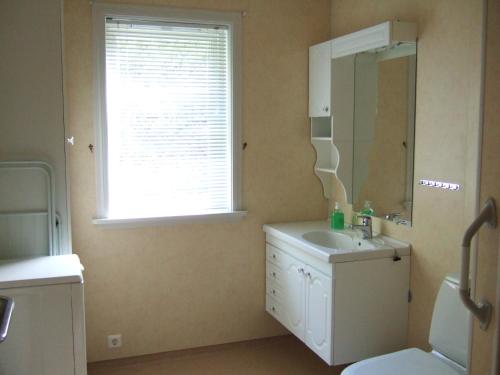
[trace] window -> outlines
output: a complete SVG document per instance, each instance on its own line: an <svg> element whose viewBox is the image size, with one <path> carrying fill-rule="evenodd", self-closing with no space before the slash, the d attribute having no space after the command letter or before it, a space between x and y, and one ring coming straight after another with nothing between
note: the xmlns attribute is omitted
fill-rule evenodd
<svg viewBox="0 0 500 375"><path fill-rule="evenodd" d="M238 55L239 15L231 13L194 12L156 8L94 4L94 20L96 55L98 162L98 222L150 218L237 214L239 206Z"/></svg>

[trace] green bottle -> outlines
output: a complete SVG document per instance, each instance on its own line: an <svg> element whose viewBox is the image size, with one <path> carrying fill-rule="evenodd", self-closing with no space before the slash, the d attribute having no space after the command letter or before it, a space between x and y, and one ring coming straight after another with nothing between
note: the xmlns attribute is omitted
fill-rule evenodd
<svg viewBox="0 0 500 375"><path fill-rule="evenodd" d="M331 228L335 230L343 230L344 228L344 214L341 208L340 207L338 202L335 203L335 208L332 214L331 215Z"/></svg>
<svg viewBox="0 0 500 375"><path fill-rule="evenodd" d="M374 211L371 207L371 202L367 200L366 200L364 204L364 208L361 210L361 214L367 216L372 216L374 215Z"/></svg>

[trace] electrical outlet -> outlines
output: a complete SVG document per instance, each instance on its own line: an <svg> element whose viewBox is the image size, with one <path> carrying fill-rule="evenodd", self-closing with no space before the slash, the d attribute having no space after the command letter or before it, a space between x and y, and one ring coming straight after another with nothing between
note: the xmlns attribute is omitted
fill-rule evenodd
<svg viewBox="0 0 500 375"><path fill-rule="evenodd" d="M122 335L120 334L114 334L116 335L111 335L107 336L107 340L108 348L111 349L118 348L122 346Z"/></svg>

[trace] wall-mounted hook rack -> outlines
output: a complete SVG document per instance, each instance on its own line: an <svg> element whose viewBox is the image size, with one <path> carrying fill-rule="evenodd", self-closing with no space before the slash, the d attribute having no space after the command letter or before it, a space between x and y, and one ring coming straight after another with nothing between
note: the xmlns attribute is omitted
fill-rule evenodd
<svg viewBox="0 0 500 375"><path fill-rule="evenodd" d="M438 188L449 190L456 191L460 190L460 185L455 183L437 181L425 179L420 179L419 181L419 185Z"/></svg>

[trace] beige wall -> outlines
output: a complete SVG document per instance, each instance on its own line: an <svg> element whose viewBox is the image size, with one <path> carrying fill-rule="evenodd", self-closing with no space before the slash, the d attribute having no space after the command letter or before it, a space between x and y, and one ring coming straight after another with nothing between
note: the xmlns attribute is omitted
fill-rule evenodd
<svg viewBox="0 0 500 375"><path fill-rule="evenodd" d="M0 94L1 111L0 122L0 161L38 160L49 163L53 167L56 194L55 207L61 219L62 252L72 251L70 246L66 188L65 141L63 107L60 22L61 12L60 0L35 1L29 0L1 1L0 24L0 54L2 60L0 72L1 89ZM2 189L0 203L1 210L7 212L39 209L36 193L32 191L23 191L23 183L18 178L8 177L2 172ZM49 254L49 248L36 244L38 237L33 239L34 244L30 246L28 240L15 239L15 234L10 232L10 244L6 245L7 238L3 236L0 254L1 258L8 257ZM44 207L48 197L41 192L41 201ZM14 189L21 193L18 197L12 193ZM41 189L34 179L33 186L37 189ZM41 222L42 230L47 224ZM9 187L3 182L9 180ZM9 220L4 217L1 222ZM21 243L24 248L19 249Z"/></svg>
<svg viewBox="0 0 500 375"><path fill-rule="evenodd" d="M500 2L496 0L488 0L488 6L486 40L486 51L484 105L484 121L481 172L481 204L489 197L493 197L496 201L498 211L500 202L500 154L498 146L500 142L500 91ZM477 299L485 298L495 305L493 321L486 332L479 329L479 325L475 321L473 329L473 340L472 375L494 374L490 371L492 360L494 334L498 326L500 295L497 294L499 268L499 244L500 226L493 230L485 228L480 231L478 253ZM500 359L497 351L497 362Z"/></svg>
<svg viewBox="0 0 500 375"><path fill-rule="evenodd" d="M416 124L415 180L422 178L460 183L462 187L459 193L414 186L414 201L413 227L409 229L378 221L375 228L399 238L409 240L412 246L411 288L414 295L410 308L409 345L426 348L434 300L439 286L446 272L458 272L460 255L459 248L463 229L473 215L476 178L479 100L481 14L481 1L459 0L428 1L424 0L386 0L382 2L367 0L332 0L331 13L332 37L340 36L384 21L397 19L416 22L418 26Z"/></svg>
<svg viewBox="0 0 500 375"><path fill-rule="evenodd" d="M308 47L329 38L329 0L198 0L128 1L134 3L177 6L217 10L247 11L243 21L243 136L248 145L243 154L243 207L249 211L248 217L238 223L188 224L131 229L103 229L90 224L96 210L95 183L95 161L87 146L94 141L92 90L91 12L88 0L66 0L64 16L66 79L68 116L68 126L77 141L70 154L71 196L73 247L85 266L85 278L88 360L92 361L206 345L280 334L286 332L264 312L265 253L262 225L269 222L319 219L327 217L327 208L319 181L313 173L315 155L309 140L309 128L307 115ZM106 334L123 333L123 348L110 352L106 347Z"/></svg>

